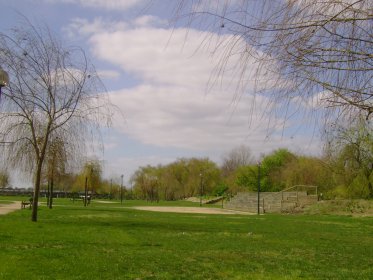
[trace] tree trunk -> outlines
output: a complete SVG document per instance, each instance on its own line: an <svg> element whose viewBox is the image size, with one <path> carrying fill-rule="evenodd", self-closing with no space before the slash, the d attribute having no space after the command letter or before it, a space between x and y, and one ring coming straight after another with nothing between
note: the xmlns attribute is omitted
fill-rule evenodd
<svg viewBox="0 0 373 280"><path fill-rule="evenodd" d="M50 192L49 205L49 209L52 209L53 199L53 190L54 184L53 177L52 175L50 186Z"/></svg>
<svg viewBox="0 0 373 280"><path fill-rule="evenodd" d="M34 192L32 206L32 214L31 221L36 222L37 220L38 202L40 190L41 173L42 169L42 161L39 160L38 162L36 171L35 175Z"/></svg>
<svg viewBox="0 0 373 280"><path fill-rule="evenodd" d="M49 205L50 201L49 203L50 199L50 182L48 179L47 192L47 205Z"/></svg>

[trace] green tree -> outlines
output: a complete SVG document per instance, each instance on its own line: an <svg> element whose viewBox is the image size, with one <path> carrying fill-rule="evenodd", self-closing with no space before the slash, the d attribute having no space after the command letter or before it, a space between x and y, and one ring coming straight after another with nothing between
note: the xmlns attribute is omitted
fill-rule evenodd
<svg viewBox="0 0 373 280"><path fill-rule="evenodd" d="M264 157L261 163L261 189L264 191L280 191L286 187L286 183L280 180L279 180L282 169L285 165L294 160L296 160L296 156L286 149L279 149Z"/></svg>
<svg viewBox="0 0 373 280"><path fill-rule="evenodd" d="M245 165L247 166L243 166L239 167L235 173L237 186L241 187L241 190L250 191L257 191L258 183L258 166L256 165Z"/></svg>
<svg viewBox="0 0 373 280"><path fill-rule="evenodd" d="M297 156L295 159L288 162L282 167L278 177L278 180L285 183L286 188L291 187L297 185L310 185L317 186L319 191L325 194L332 191L336 185L335 177L333 175L328 165L321 159L316 157L304 156Z"/></svg>
<svg viewBox="0 0 373 280"><path fill-rule="evenodd" d="M159 201L159 179L161 179L157 176L158 171L156 167L153 167L149 165L145 167L141 167L133 174L131 179L134 184L134 191L137 197L148 200L153 201Z"/></svg>
<svg viewBox="0 0 373 280"><path fill-rule="evenodd" d="M140 198L152 200L156 200L160 199L169 200L182 199L188 197L203 195L211 195L221 180L220 170L215 163L206 158L207 159L199 159L195 158L187 159L184 158L165 166L160 165L156 167L148 166L139 168L130 179L134 184L134 191Z"/></svg>
<svg viewBox="0 0 373 280"><path fill-rule="evenodd" d="M101 192L102 174L102 168L100 162L97 160L91 160L86 162L84 166L82 171L82 175L88 180L88 187L92 194L93 195L94 195Z"/></svg>
<svg viewBox="0 0 373 280"><path fill-rule="evenodd" d="M168 165L165 171L165 180L166 180L165 184L169 186L172 186L172 188L175 192L175 199L184 198L188 197L187 196L187 192L186 187L189 177L188 160L184 158L180 159L179 159L172 163Z"/></svg>
<svg viewBox="0 0 373 280"><path fill-rule="evenodd" d="M189 176L188 175L187 187L188 193L187 193L189 197L196 196L202 195L206 195L211 194L216 185L220 183L221 179L220 170L216 164L207 158L200 159L194 158L189 159L187 167ZM202 190L200 189L202 184Z"/></svg>
<svg viewBox="0 0 373 280"><path fill-rule="evenodd" d="M351 197L373 197L373 185L372 181L373 165L373 132L372 123L362 118L357 118L352 124L348 123L334 123L331 129L328 129L325 135L326 141L325 153L330 167L336 176L339 184L345 188Z"/></svg>

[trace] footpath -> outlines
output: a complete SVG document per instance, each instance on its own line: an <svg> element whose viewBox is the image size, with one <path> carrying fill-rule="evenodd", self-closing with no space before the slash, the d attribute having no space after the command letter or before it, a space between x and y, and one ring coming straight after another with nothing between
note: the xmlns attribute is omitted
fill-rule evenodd
<svg viewBox="0 0 373 280"><path fill-rule="evenodd" d="M1 204L1 201L0 204L0 215L4 215L17 210L21 209L20 203L18 200L17 202L13 202L9 204Z"/></svg>

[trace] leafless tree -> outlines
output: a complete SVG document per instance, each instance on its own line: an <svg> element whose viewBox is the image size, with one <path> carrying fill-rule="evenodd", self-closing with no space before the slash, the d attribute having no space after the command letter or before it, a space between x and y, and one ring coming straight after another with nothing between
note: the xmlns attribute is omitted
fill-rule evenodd
<svg viewBox="0 0 373 280"><path fill-rule="evenodd" d="M9 172L6 170L0 170L0 188L4 188L8 187L10 183L9 176Z"/></svg>
<svg viewBox="0 0 373 280"><path fill-rule="evenodd" d="M14 144L3 146L6 160L33 173L34 187L32 221L37 221L38 200L43 169L43 165L48 157L53 158L56 139L63 144L64 149L68 149L70 153L65 155L75 155L79 152L84 152L85 143L96 137L100 126L109 124L111 116L109 103L104 94L104 88L94 68L89 62L83 50L78 47L65 47L51 32L47 27L36 27L26 19L22 27L12 29L9 34L0 33L0 65L9 73L10 83L8 87L3 89L3 97L0 110L0 141L9 142Z"/></svg>
<svg viewBox="0 0 373 280"><path fill-rule="evenodd" d="M230 152L223 156L223 163L222 168L223 174L227 176L233 172L238 168L242 166L248 165L253 163L253 156L249 147L242 145L231 150Z"/></svg>
<svg viewBox="0 0 373 280"><path fill-rule="evenodd" d="M288 103L296 104L297 110L304 110L305 103L312 108L328 108L327 113L328 117L353 116L358 112L368 119L373 115L373 0L223 0L219 1L209 0L179 0L178 5L178 21L186 18L191 27L203 26L203 29L208 28L215 33L226 34L216 44L220 58L217 75L225 75L227 71L232 71L229 61L240 57L232 70L240 77L239 88L244 92L250 85L246 75L255 65L249 64L253 58L256 63L255 74L258 92L269 95L274 104L286 104L282 111L288 114ZM212 40L205 39L210 45Z"/></svg>
<svg viewBox="0 0 373 280"><path fill-rule="evenodd" d="M48 196L47 205L51 210L53 203L53 194L55 182L66 173L66 169L68 161L68 157L69 153L67 147L68 143L59 137L54 138L49 140L49 144L47 149L46 160L46 164L44 164L45 170L45 176L47 181L48 189Z"/></svg>

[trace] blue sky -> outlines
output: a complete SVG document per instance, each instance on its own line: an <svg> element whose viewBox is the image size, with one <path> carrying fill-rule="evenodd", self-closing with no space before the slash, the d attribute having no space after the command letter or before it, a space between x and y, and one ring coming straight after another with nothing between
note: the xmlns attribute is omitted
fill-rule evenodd
<svg viewBox="0 0 373 280"><path fill-rule="evenodd" d="M231 34L217 34L199 27L188 29L181 20L175 25L171 20L175 14L172 7L175 1L157 0L150 1L138 0L0 0L0 29L3 33L20 22L17 12L23 14L36 24L46 24L63 39L66 45L78 45L84 48L102 78L112 101L121 110L122 114L115 116L112 127L103 131L105 150L97 155L104 164L104 173L105 177L119 180L122 173L126 181L139 166L165 164L182 157L208 157L219 164L223 155L233 148L243 144L249 146L255 156L268 153L277 148L284 147L298 153L317 155L321 150L321 145L317 137L317 128L302 117L295 117L285 122L281 116L262 114L268 111L268 100L263 96L253 96L254 83L250 84L250 70L245 77L249 82L245 92L236 93L238 79L235 71L227 71L222 77L214 75L222 53L216 46L219 42L224 42ZM237 61L233 55L226 68L231 70ZM255 70L255 62L249 60L246 67ZM306 101L304 105L306 111L309 105Z"/></svg>

